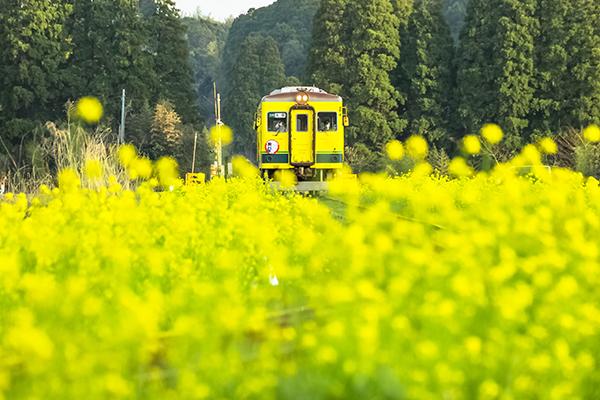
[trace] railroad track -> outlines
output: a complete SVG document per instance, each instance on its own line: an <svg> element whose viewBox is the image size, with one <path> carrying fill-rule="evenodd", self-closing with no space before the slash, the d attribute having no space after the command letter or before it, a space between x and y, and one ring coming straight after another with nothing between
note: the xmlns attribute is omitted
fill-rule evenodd
<svg viewBox="0 0 600 400"><path fill-rule="evenodd" d="M339 207L346 206L344 207L352 206L366 211L370 209L370 207L362 205L352 204L339 199L334 198L327 196L322 196L317 199L322 204L327 205L333 217L340 222L345 223L346 219L345 211L343 214L338 211ZM391 213L387 213L390 217L404 220L408 221L433 227L437 229L451 231L456 232L455 229L448 228L440 225L417 219L408 217L395 213L389 212ZM336 210L331 207L332 203L337 205ZM329 205L326 203L330 203Z"/></svg>

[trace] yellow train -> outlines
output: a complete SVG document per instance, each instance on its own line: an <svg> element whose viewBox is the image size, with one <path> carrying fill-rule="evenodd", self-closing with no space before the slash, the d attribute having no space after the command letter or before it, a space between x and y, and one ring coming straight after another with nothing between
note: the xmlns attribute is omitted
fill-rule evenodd
<svg viewBox="0 0 600 400"><path fill-rule="evenodd" d="M347 111L340 96L329 94L315 87L286 87L276 90L263 97L256 113L255 128L257 132L257 163L262 175L266 172L271 178L276 170L293 170L299 182L322 182L330 175L341 169L344 161L344 127L348 126ZM313 184L314 190L318 190L318 185ZM303 184L311 190L311 184Z"/></svg>

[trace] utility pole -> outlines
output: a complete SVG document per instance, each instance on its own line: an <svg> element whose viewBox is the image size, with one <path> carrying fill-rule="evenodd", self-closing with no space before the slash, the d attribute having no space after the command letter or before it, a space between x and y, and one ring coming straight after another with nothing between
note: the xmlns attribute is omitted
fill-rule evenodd
<svg viewBox="0 0 600 400"><path fill-rule="evenodd" d="M214 82L213 84L215 100L215 114L216 126L217 134L218 138L216 142L216 157L215 164L217 175L223 177L224 175L224 170L222 162L222 143L221 139L220 126L223 124L221 120L220 98L220 94L217 94L216 89L216 83Z"/></svg>
<svg viewBox="0 0 600 400"><path fill-rule="evenodd" d="M123 89L122 94L122 113L119 140L122 145L124 142L125 119L125 89Z"/></svg>
<svg viewBox="0 0 600 400"><path fill-rule="evenodd" d="M218 157L218 172L219 176L224 177L224 168L222 160L222 140L220 130L221 125L223 124L221 120L220 94L217 94L218 112L218 124L217 128L218 136L218 149L217 153Z"/></svg>
<svg viewBox="0 0 600 400"><path fill-rule="evenodd" d="M193 155L192 168L191 172L192 174L194 173L195 161L196 154L197 136L197 131L195 132L194 147Z"/></svg>

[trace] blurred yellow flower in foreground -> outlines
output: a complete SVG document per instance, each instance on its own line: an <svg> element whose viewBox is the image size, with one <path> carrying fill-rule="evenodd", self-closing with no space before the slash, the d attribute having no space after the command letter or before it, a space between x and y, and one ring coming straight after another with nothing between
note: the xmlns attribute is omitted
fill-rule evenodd
<svg viewBox="0 0 600 400"><path fill-rule="evenodd" d="M290 170L280 170L276 171L275 176L274 175L275 181L281 182L282 186L288 188L293 187L296 183L296 179L297 181L296 175Z"/></svg>
<svg viewBox="0 0 600 400"><path fill-rule="evenodd" d="M540 147L542 151L543 152L547 154L555 154L557 151L557 146L555 142L550 138L547 137L542 139L539 142Z"/></svg>
<svg viewBox="0 0 600 400"><path fill-rule="evenodd" d="M591 142L595 142L600 141L600 128L596 125L589 125L584 131L584 138L589 141Z"/></svg>
<svg viewBox="0 0 600 400"><path fill-rule="evenodd" d="M481 132L482 136L490 143L493 144L497 143L501 141L503 137L503 133L501 129L498 125L489 123L491 124L486 124L482 127Z"/></svg>
<svg viewBox="0 0 600 400"><path fill-rule="evenodd" d="M389 158L393 160L397 160L401 159L404 155L404 149L402 143L396 140L392 140L386 144L386 151L388 155Z"/></svg>
<svg viewBox="0 0 600 400"><path fill-rule="evenodd" d="M158 176L160 182L165 188L174 186L178 186L179 181L179 177L178 166L175 160L171 158L167 157L163 157L156 162L156 168Z"/></svg>
<svg viewBox="0 0 600 400"><path fill-rule="evenodd" d="M210 130L211 139L214 144L217 144L220 136L221 140L221 144L224 145L231 143L232 139L232 131L227 125L222 125L219 127L215 125Z"/></svg>
<svg viewBox="0 0 600 400"><path fill-rule="evenodd" d="M130 175L131 179L136 179L140 178L143 179L147 179L151 177L152 171L152 162L147 158L143 158L137 157L131 161L129 165Z"/></svg>
<svg viewBox="0 0 600 400"><path fill-rule="evenodd" d="M541 162L541 155L535 145L529 144L524 147L521 154L524 156L528 163L533 165L542 163Z"/></svg>
<svg viewBox="0 0 600 400"><path fill-rule="evenodd" d="M125 167L128 167L129 165L137 156L135 147L131 144L126 144L128 145L121 146L119 149L119 160L121 164Z"/></svg>
<svg viewBox="0 0 600 400"><path fill-rule="evenodd" d="M103 108L99 100L93 97L84 97L78 101L76 108L76 114L81 117L88 122L96 122L102 117L103 113Z"/></svg>
<svg viewBox="0 0 600 400"><path fill-rule="evenodd" d="M462 176L470 176L473 172L472 168L468 166L464 158L460 157L455 157L450 163L448 169L449 173L455 176L461 177Z"/></svg>
<svg viewBox="0 0 600 400"><path fill-rule="evenodd" d="M97 179L101 177L102 175L102 167L101 163L97 160L87 160L86 162L86 166L85 171L87 176L91 179Z"/></svg>
<svg viewBox="0 0 600 400"><path fill-rule="evenodd" d="M65 170L60 177L61 190L41 186L38 201L23 194L0 197L0 399L27 400L38 398L129 398L139 391L146 399L209 398L277 399L318 378L305 397L374 398L384 389L416 399L434 399L445 393L456 399L540 398L585 399L596 389L597 362L593 352L600 326L600 308L595 296L600 278L599 181L565 170L555 169L547 180L523 174L521 166L539 157L539 142L508 164L500 164L491 171L474 174L464 158L454 158L449 169L458 179L431 173L431 167L418 158L411 174L390 177L386 174L363 174L358 180L346 166L331 183L331 191L344 197L313 198L269 190L249 161L238 157L233 162L239 175L171 192L151 190L168 175L179 181L173 161L165 158L155 165L137 155L128 161L128 171L153 171L149 182L119 186L122 172L110 177L99 190L77 189L79 174ZM507 369L519 359L513 381L506 382ZM359 394L353 393L357 379L364 383Z"/></svg>
<svg viewBox="0 0 600 400"><path fill-rule="evenodd" d="M232 158L233 170L235 174L241 177L245 177L249 178L258 175L258 169L248 162L246 158L240 156Z"/></svg>
<svg viewBox="0 0 600 400"><path fill-rule="evenodd" d="M59 175L59 185L60 189L64 192L71 192L77 190L81 184L81 182L76 174L73 170L69 169L64 169Z"/></svg>
<svg viewBox="0 0 600 400"><path fill-rule="evenodd" d="M426 157L428 152L428 146L426 140L422 136L414 135L409 138L406 142L406 147L408 152L412 157L421 159Z"/></svg>
<svg viewBox="0 0 600 400"><path fill-rule="evenodd" d="M468 135L463 138L463 148L466 154L477 154L479 153L481 149L481 145L478 138L474 135Z"/></svg>

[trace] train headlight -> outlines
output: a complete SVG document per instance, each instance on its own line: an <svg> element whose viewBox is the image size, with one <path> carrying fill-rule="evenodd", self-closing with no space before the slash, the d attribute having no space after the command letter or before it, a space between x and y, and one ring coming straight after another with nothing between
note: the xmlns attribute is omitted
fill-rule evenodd
<svg viewBox="0 0 600 400"><path fill-rule="evenodd" d="M296 95L296 103L302 105L306 104L309 100L309 98L308 94L304 92L301 92Z"/></svg>

